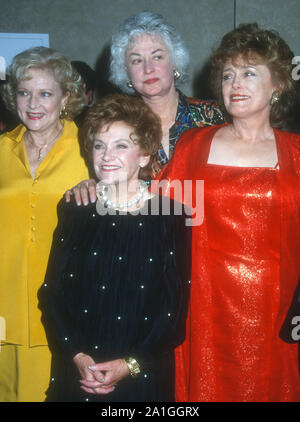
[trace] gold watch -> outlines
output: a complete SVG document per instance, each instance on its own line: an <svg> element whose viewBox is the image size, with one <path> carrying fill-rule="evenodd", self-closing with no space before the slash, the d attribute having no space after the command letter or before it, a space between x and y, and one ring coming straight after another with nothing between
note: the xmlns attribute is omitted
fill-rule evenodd
<svg viewBox="0 0 300 422"><path fill-rule="evenodd" d="M136 378L140 373L141 372L140 367L138 363L135 358L129 357L130 358L126 358L125 361L129 370L130 375L132 378Z"/></svg>

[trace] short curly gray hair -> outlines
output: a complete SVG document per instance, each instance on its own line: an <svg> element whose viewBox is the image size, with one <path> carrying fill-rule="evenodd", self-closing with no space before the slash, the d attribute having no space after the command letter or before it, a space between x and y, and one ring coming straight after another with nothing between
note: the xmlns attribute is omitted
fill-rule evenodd
<svg viewBox="0 0 300 422"><path fill-rule="evenodd" d="M109 80L124 92L129 93L134 93L134 88L128 88L127 83L129 78L126 70L125 57L126 50L131 43L134 43L135 37L144 34L149 35L153 35L161 37L167 46L169 50L175 69L180 72L180 78L175 80L175 87L185 83L188 77L189 54L185 44L180 35L174 27L166 22L161 15L145 11L132 16L123 22L119 27L119 31L112 36L111 47L110 76Z"/></svg>
<svg viewBox="0 0 300 422"><path fill-rule="evenodd" d="M79 74L73 68L69 60L60 53L55 50L45 47L35 47L24 51L15 56L8 70L8 82L1 87L1 92L6 105L10 110L16 113L16 96L18 85L20 81L28 79L28 72L30 68L47 69L52 70L54 78L59 84L64 95L69 92L69 98L65 108L66 115L66 119L71 120L83 109L84 104L82 80Z"/></svg>

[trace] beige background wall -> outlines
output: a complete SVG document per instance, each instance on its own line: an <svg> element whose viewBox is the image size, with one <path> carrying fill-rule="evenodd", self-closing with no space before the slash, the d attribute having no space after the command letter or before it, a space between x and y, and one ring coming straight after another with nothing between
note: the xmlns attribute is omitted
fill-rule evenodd
<svg viewBox="0 0 300 422"><path fill-rule="evenodd" d="M106 76L110 37L117 28L120 22L132 14L144 10L148 10L160 13L174 25L182 35L188 46L191 56L191 78L184 88L186 94L201 97L209 96L207 89L207 71L206 64L212 48L216 46L222 35L232 29L241 22L251 22L255 21L266 27L277 29L291 46L296 55L300 55L300 32L299 28L300 12L300 0L229 0L0 0L0 32L50 33L50 46L62 52L72 60L84 60L99 71L99 83L100 93L105 92L103 86Z"/></svg>

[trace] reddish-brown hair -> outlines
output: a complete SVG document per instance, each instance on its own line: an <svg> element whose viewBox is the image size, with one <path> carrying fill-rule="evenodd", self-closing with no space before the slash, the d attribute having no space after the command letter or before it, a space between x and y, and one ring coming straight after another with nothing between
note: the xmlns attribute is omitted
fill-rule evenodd
<svg viewBox="0 0 300 422"><path fill-rule="evenodd" d="M80 131L80 137L83 141L86 150L91 158L93 147L95 134L100 131L103 127L109 126L115 122L124 122L133 129L134 142L139 145L140 149L144 155L150 155L150 160L147 166L141 168L139 176L142 179L147 179L151 174L151 169L153 160L158 150L162 137L162 132L160 119L142 99L138 97L121 94L111 94L96 102L88 111L85 118L84 123Z"/></svg>
<svg viewBox="0 0 300 422"><path fill-rule="evenodd" d="M211 74L211 82L212 88L219 101L227 120L232 121L231 117L226 112L222 95L222 75L225 63L229 60L234 60L241 58L249 63L264 64L269 68L274 82L278 87L281 93L280 100L271 107L270 122L273 127L284 127L285 120L288 116L296 98L296 93L295 82L292 77L292 72L293 66L292 61L294 54L286 43L276 31L261 29L256 22L251 24L241 24L239 27L228 33L223 37L219 46L214 52L211 58L212 71Z"/></svg>

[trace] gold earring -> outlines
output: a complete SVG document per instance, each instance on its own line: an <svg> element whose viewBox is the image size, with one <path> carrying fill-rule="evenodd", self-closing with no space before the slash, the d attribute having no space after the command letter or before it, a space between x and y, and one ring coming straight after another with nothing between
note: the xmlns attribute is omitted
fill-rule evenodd
<svg viewBox="0 0 300 422"><path fill-rule="evenodd" d="M272 94L271 100L270 103L272 105L276 103L280 100L280 92L278 91L274 91Z"/></svg>
<svg viewBox="0 0 300 422"><path fill-rule="evenodd" d="M127 84L126 82L127 87L131 89L132 88L133 88L132 82L129 80L128 82L127 80Z"/></svg>
<svg viewBox="0 0 300 422"><path fill-rule="evenodd" d="M181 73L177 70L174 70L174 79L177 80L181 77Z"/></svg>
<svg viewBox="0 0 300 422"><path fill-rule="evenodd" d="M64 119L66 118L68 114L66 108L66 106L64 105L61 110L60 113L60 119Z"/></svg>

